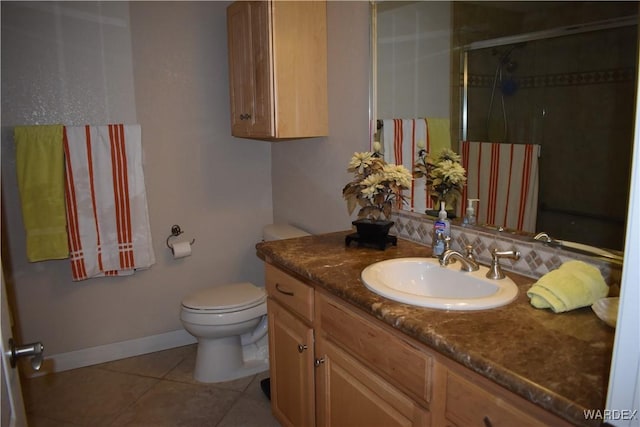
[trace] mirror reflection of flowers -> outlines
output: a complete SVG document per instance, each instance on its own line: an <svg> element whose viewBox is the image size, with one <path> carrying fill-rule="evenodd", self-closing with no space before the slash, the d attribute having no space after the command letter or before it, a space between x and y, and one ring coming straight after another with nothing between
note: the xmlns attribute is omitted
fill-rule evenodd
<svg viewBox="0 0 640 427"><path fill-rule="evenodd" d="M378 150L374 152L355 152L349 164L348 171L354 173L354 179L343 188L343 197L347 202L349 215L355 210L356 206L360 206L358 213L358 219L369 219L374 221L384 218L389 219L394 204L406 202L406 198L402 194L402 190L410 189L412 178L411 172L402 165L387 164Z"/></svg>
<svg viewBox="0 0 640 427"><path fill-rule="evenodd" d="M466 172L460 161L460 156L450 149L444 148L437 157L433 158L424 149L420 149L418 158L414 166L414 178L426 177L426 186L429 196L434 203L433 207L438 207L440 201L444 201L447 206L454 207L457 200L461 196L466 180Z"/></svg>

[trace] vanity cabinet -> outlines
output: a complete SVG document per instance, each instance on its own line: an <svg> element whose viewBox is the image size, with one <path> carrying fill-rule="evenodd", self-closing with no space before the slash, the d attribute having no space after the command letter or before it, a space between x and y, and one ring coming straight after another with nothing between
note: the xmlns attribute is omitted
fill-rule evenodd
<svg viewBox="0 0 640 427"><path fill-rule="evenodd" d="M271 398L272 412L283 426L315 426L314 335L312 326L314 289L294 278L267 264L266 277L269 342Z"/></svg>
<svg viewBox="0 0 640 427"><path fill-rule="evenodd" d="M430 380L431 359L402 342L392 343L390 334L350 313L353 311L318 293L316 297L316 357L319 362L316 372L317 425L330 427L351 426L430 426L430 417L428 406L431 385Z"/></svg>
<svg viewBox="0 0 640 427"><path fill-rule="evenodd" d="M228 47L232 135L239 137L274 140L324 136L328 134L326 1L238 1L230 5L227 10Z"/></svg>
<svg viewBox="0 0 640 427"><path fill-rule="evenodd" d="M320 288L315 289L272 265L266 264L268 303L272 410L276 418L285 426L433 426L465 427L470 426L492 427L529 426L571 426L567 422L405 335L361 310Z"/></svg>

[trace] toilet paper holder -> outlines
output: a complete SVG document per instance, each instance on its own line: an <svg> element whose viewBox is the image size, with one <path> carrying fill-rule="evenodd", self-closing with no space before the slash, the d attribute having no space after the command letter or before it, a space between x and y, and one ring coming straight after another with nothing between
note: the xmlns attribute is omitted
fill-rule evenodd
<svg viewBox="0 0 640 427"><path fill-rule="evenodd" d="M171 234L167 237L166 242L166 244L168 248L173 250L173 246L169 242L171 238L179 236L179 235L184 233L179 225L173 225L171 228ZM191 240L190 245L193 245L195 242L195 238Z"/></svg>

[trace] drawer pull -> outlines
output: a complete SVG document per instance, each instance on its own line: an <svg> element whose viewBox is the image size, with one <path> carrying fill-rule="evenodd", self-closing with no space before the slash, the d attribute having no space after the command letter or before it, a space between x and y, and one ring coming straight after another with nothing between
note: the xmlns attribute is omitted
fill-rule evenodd
<svg viewBox="0 0 640 427"><path fill-rule="evenodd" d="M488 416L485 416L483 419L484 426L487 427L492 427L492 425L491 421Z"/></svg>
<svg viewBox="0 0 640 427"><path fill-rule="evenodd" d="M305 350L309 348L308 347L307 345L299 344L298 344L297 348L299 353L301 353Z"/></svg>
<svg viewBox="0 0 640 427"><path fill-rule="evenodd" d="M314 364L315 367L318 367L325 362L325 359L323 358L319 358L321 359L315 359Z"/></svg>
<svg viewBox="0 0 640 427"><path fill-rule="evenodd" d="M288 296L294 296L294 292L281 289L280 284L278 283L276 283L276 290L281 293Z"/></svg>

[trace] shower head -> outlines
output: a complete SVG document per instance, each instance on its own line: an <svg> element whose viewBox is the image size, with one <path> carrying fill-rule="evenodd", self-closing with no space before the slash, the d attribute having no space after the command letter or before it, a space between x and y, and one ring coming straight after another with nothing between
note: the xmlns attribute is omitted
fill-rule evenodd
<svg viewBox="0 0 640 427"><path fill-rule="evenodd" d="M506 63L505 61L503 61L503 65L504 65L507 72L512 73L518 68L518 62L514 61L509 57L504 59L506 59Z"/></svg>

